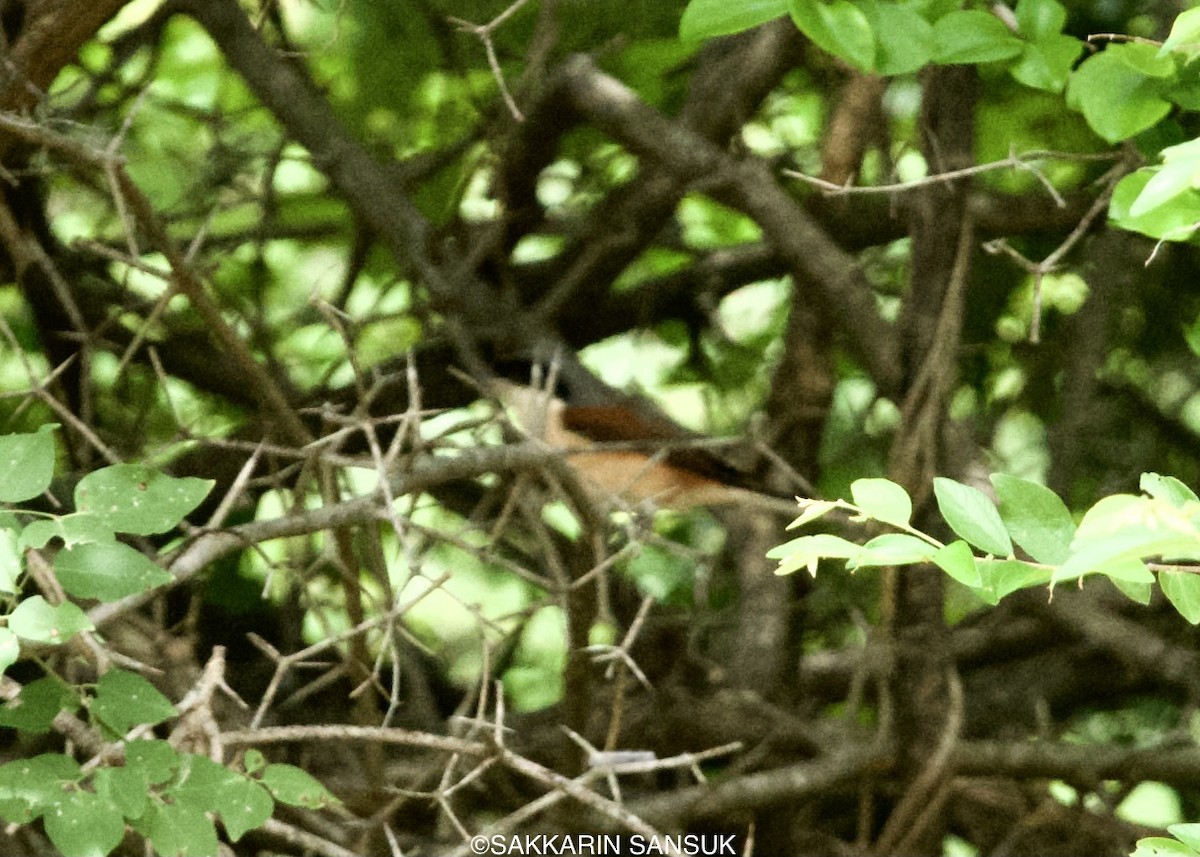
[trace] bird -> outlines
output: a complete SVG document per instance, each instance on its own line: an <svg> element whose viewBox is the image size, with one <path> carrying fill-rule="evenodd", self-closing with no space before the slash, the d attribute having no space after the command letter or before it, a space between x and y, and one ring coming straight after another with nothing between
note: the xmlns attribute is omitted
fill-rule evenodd
<svg viewBox="0 0 1200 857"><path fill-rule="evenodd" d="M511 422L525 435L562 452L584 488L596 498L684 511L701 507L747 505L793 515L800 513L796 500L758 489L750 478L702 444L705 439L644 408L639 401L620 394L604 404L570 404L561 395L569 395L569 387L560 383L550 385L517 383L505 378L493 378L491 388L496 399L507 407Z"/></svg>

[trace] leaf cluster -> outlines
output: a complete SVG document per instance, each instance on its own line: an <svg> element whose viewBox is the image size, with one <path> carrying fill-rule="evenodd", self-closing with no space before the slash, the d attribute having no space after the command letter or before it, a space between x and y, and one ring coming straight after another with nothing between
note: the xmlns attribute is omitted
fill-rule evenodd
<svg viewBox="0 0 1200 857"><path fill-rule="evenodd" d="M46 753L0 765L0 818L15 826L42 820L47 837L67 857L103 856L118 846L129 827L143 836L162 855L210 855L218 852L216 816L233 842L271 817L277 802L312 808L335 801L320 783L294 765L268 764L258 751L246 752L241 771L194 753L183 752L162 740L137 738L102 763L82 765L66 753ZM0 597L5 603L0 632L0 673L19 661L22 642L60 647L95 626L74 600L49 601L43 594L24 594L28 553L55 546L54 576L64 592L75 599L109 602L150 591L174 580L171 574L117 536L163 534L175 528L210 492L211 480L171 477L143 465L117 464L88 473L75 487L75 512L57 515L7 510L0 513ZM111 742L138 736L181 713L151 682L134 672L111 667L93 684L71 684L52 674L26 684L0 711L0 726L29 734L50 733L58 717L85 711L90 724ZM0 435L0 457L8 477L0 486L0 501L20 504L49 489L55 466L54 426L48 424L35 433Z"/></svg>
<svg viewBox="0 0 1200 857"><path fill-rule="evenodd" d="M1064 32L1068 11L1056 0L1019 0L1010 19L979 9L963 9L958 2L865 0L762 0L732 4L718 0L691 0L681 20L680 37L686 41L741 31L788 14L799 29L820 48L861 71L887 76L909 74L929 65L976 64L1004 70L1017 82L1031 88L1065 95L1065 106L1082 115L1093 132L1109 144L1130 140L1160 127L1162 140L1177 132L1164 123L1174 110L1200 110L1196 94L1200 76L1200 9L1190 9L1179 14L1162 44L1136 39L1115 42L1084 56L1085 43ZM1144 167L1123 178L1114 191L1109 218L1118 226L1164 240L1187 241L1200 225L1200 141L1192 140L1147 151L1162 158L1162 164Z"/></svg>
<svg viewBox="0 0 1200 857"><path fill-rule="evenodd" d="M938 511L957 539L946 544L911 524L912 502L906 490L888 479L870 478L854 481L851 500L803 500L803 512L790 526L794 528L817 520L836 509L850 510L858 522L875 521L901 531L881 534L861 544L830 533L797 537L767 554L780 562L776 573L787 574L806 567L814 575L821 559L844 560L848 569L932 563L992 606L1017 589L1073 581L1096 575L1107 578L1136 603L1149 604L1155 582L1188 623L1200 623L1200 498L1178 479L1153 473L1142 474L1140 495L1119 494L1105 497L1088 509L1077 524L1062 499L1043 484L997 472L990 479L996 503L977 487L943 477L933 480Z"/></svg>

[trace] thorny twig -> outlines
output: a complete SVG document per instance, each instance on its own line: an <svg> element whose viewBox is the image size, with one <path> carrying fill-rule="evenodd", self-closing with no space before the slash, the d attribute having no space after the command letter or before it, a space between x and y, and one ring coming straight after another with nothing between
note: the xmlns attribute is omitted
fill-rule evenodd
<svg viewBox="0 0 1200 857"><path fill-rule="evenodd" d="M472 34L479 38L485 49L488 64L497 83L501 96L513 117L519 122L523 122L525 118L515 101L505 81L495 50L491 34L529 1L527 0L517 0L487 24L479 25L454 16L448 18L460 31Z"/></svg>

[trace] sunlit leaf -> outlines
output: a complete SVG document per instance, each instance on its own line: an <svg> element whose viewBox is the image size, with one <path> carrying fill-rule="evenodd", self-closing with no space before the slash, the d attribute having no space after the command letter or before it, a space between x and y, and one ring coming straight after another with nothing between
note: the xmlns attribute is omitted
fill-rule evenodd
<svg viewBox="0 0 1200 857"><path fill-rule="evenodd" d="M1108 574L1128 568L1126 561L1158 556L1180 559L1200 559L1200 547L1192 537L1147 526L1130 525L1101 538L1076 538L1072 555L1056 570L1054 580L1058 582L1074 579L1092 573Z"/></svg>
<svg viewBox="0 0 1200 857"><path fill-rule="evenodd" d="M818 561L822 559L850 559L858 556L863 550L862 546L840 537L829 534L815 534L794 539L769 551L766 557L781 560L775 574L787 574L805 568L814 573Z"/></svg>
<svg viewBox="0 0 1200 857"><path fill-rule="evenodd" d="M891 480L880 478L863 478L852 482L851 492L854 503L867 517L901 527L907 526L912 515L912 501L905 489Z"/></svg>
<svg viewBox="0 0 1200 857"><path fill-rule="evenodd" d="M1172 147L1174 157L1168 157L1163 165L1153 174L1131 206L1129 212L1131 217L1137 218L1161 206L1168 204L1186 192L1195 190L1200 179L1200 140L1195 140L1183 146Z"/></svg>
<svg viewBox="0 0 1200 857"><path fill-rule="evenodd" d="M1200 8L1193 8L1184 11L1176 17L1168 37L1163 43L1159 52L1160 56L1174 51L1182 53L1193 59L1200 51Z"/></svg>
<svg viewBox="0 0 1200 857"><path fill-rule="evenodd" d="M80 631L94 629L93 624L79 607L69 601L52 607L40 594L24 599L10 615L8 621L8 628L21 637L33 641L58 644L64 643Z"/></svg>
<svg viewBox="0 0 1200 857"><path fill-rule="evenodd" d="M1193 490L1176 478L1151 472L1142 474L1139 484L1139 489L1153 498L1165 500L1173 505L1182 508L1188 503L1199 503L1200 499Z"/></svg>
<svg viewBox="0 0 1200 857"><path fill-rule="evenodd" d="M0 628L0 675L7 671L10 666L16 662L19 657L20 651L19 639L9 628Z"/></svg>
<svg viewBox="0 0 1200 857"><path fill-rule="evenodd" d="M1164 837L1146 837L1137 841L1136 849L1130 857L1197 857L1198 852L1181 842Z"/></svg>
<svg viewBox="0 0 1200 857"><path fill-rule="evenodd" d="M1181 615L1192 625L1200 624L1200 575L1184 572L1161 571L1157 577L1164 594Z"/></svg>
<svg viewBox="0 0 1200 857"><path fill-rule="evenodd" d="M0 532L0 593L13 593L17 591L18 581L23 570L24 560L18 541L18 535L13 529L3 528Z"/></svg>
<svg viewBox="0 0 1200 857"><path fill-rule="evenodd" d="M789 530L798 528L822 517L830 511L842 505L838 501L832 501L802 500L798 502L802 513L785 528Z"/></svg>
<svg viewBox="0 0 1200 857"><path fill-rule="evenodd" d="M1169 203L1147 210L1135 217L1132 213L1132 206L1154 175L1155 169L1143 168L1123 178L1114 190L1109 209L1109 220L1123 228L1144 234L1153 238L1171 241L1183 241L1188 239L1200 225L1200 193L1194 190L1186 191L1175 197Z"/></svg>
<svg viewBox="0 0 1200 857"><path fill-rule="evenodd" d="M904 565L929 561L937 551L936 547L921 539L907 534L895 533L887 533L875 537L862 546L860 553L848 561L848 568L875 566Z"/></svg>
<svg viewBox="0 0 1200 857"><path fill-rule="evenodd" d="M1200 823L1185 823L1183 824L1175 824L1169 825L1167 829L1170 834L1186 845L1194 849L1200 849Z"/></svg>

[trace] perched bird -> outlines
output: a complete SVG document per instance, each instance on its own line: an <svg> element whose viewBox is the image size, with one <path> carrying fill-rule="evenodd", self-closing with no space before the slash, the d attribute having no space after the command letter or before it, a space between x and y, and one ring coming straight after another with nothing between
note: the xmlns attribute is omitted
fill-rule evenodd
<svg viewBox="0 0 1200 857"><path fill-rule="evenodd" d="M508 408L513 422L525 434L563 452L585 488L601 498L617 497L629 503L653 502L656 506L684 510L701 506L746 504L794 515L799 513L795 501L754 489L749 479L710 449L700 445L704 440L629 400L602 404L573 405L558 396L565 391L562 384L555 390L495 378L492 385L495 396Z"/></svg>

